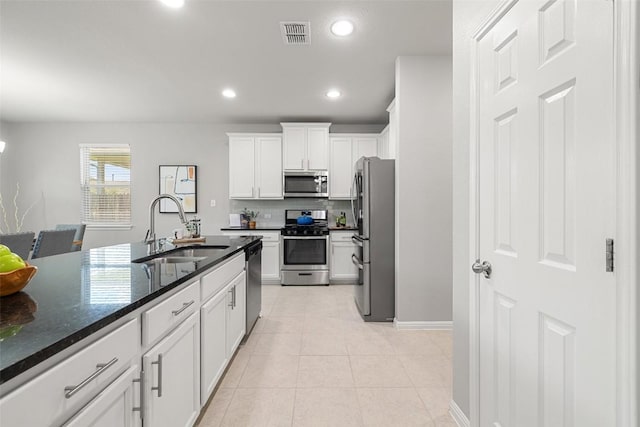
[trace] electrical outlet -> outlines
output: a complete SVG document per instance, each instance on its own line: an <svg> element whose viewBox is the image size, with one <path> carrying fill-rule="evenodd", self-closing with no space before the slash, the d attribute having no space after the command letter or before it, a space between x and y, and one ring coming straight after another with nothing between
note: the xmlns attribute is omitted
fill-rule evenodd
<svg viewBox="0 0 640 427"><path fill-rule="evenodd" d="M269 213L265 213L264 216L265 219L269 219L271 218L271 214Z"/></svg>
<svg viewBox="0 0 640 427"><path fill-rule="evenodd" d="M216 205L216 200L212 199L210 202L210 206L213 207L217 206Z"/></svg>

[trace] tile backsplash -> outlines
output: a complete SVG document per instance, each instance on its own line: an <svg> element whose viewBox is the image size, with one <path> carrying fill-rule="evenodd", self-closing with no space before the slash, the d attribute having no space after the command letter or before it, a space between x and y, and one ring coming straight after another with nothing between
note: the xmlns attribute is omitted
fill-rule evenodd
<svg viewBox="0 0 640 427"><path fill-rule="evenodd" d="M279 227L284 224L285 209L315 210L320 209L325 209L329 211L329 225L335 225L336 218L341 212L345 212L347 219L347 225L353 225L353 217L351 213L351 204L349 200L335 200L308 198L291 198L282 200L230 200L230 213L240 213L244 208L260 212L257 221L257 226L269 227L272 226ZM271 217L266 219L265 215Z"/></svg>

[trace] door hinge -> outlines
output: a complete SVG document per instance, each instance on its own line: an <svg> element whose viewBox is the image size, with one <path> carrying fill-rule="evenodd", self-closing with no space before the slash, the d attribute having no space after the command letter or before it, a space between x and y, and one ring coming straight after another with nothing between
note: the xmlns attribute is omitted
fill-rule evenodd
<svg viewBox="0 0 640 427"><path fill-rule="evenodd" d="M614 240L610 238L606 238L606 272L613 272L614 270Z"/></svg>

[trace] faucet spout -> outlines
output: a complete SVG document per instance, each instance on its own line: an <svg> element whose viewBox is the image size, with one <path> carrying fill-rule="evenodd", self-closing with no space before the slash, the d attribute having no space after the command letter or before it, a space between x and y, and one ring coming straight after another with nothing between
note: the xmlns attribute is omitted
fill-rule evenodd
<svg viewBox="0 0 640 427"><path fill-rule="evenodd" d="M167 199L171 200L176 204L178 211L179 218L183 225L186 225L188 221L187 221L181 202L175 197L171 195L167 194L160 194L153 199L150 204L149 209L149 228L144 242L150 244L150 251L152 245L155 253L157 250L157 245L155 229L155 218L154 213L155 208L159 201L163 199Z"/></svg>

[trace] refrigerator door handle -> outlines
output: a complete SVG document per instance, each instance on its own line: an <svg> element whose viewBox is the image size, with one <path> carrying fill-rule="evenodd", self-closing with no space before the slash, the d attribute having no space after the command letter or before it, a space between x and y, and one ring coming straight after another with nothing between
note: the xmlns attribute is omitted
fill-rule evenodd
<svg viewBox="0 0 640 427"><path fill-rule="evenodd" d="M363 247L363 239L358 236L354 235L352 237L352 242L360 247Z"/></svg>
<svg viewBox="0 0 640 427"><path fill-rule="evenodd" d="M355 254L352 254L352 255L351 259L353 264L357 266L360 270L362 270L364 269L364 265L363 264Z"/></svg>

